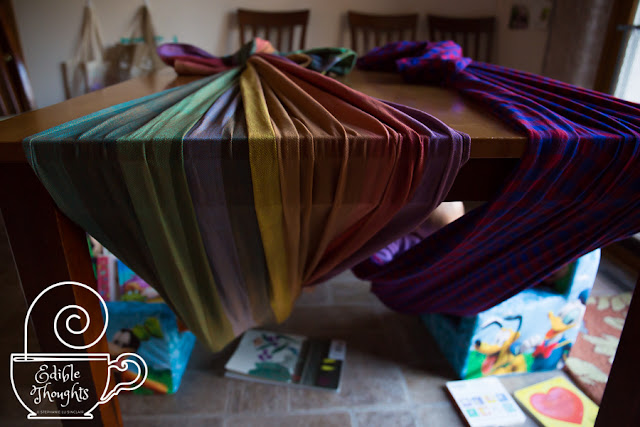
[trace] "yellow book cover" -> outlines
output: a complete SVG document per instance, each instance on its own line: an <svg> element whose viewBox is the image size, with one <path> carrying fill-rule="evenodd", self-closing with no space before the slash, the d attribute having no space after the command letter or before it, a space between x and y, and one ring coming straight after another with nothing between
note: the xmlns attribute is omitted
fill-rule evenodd
<svg viewBox="0 0 640 427"><path fill-rule="evenodd" d="M514 394L517 400L545 427L559 427L594 426L599 407L594 403L575 386L565 378L559 376L516 391Z"/></svg>

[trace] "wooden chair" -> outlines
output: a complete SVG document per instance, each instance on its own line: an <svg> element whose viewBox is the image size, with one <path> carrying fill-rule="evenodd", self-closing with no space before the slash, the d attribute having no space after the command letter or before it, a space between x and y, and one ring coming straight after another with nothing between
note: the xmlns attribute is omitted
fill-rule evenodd
<svg viewBox="0 0 640 427"><path fill-rule="evenodd" d="M240 35L240 41L243 46L247 42L244 35L247 30L251 30L251 37L261 37L272 42L275 48L281 51L294 51L294 34L296 27L300 27L299 45L295 49L304 49L305 44L306 32L309 16L309 10L286 11L276 12L259 11L243 9L238 9L237 13ZM274 31L276 32L276 44L271 36ZM286 43L283 43L283 34L286 39Z"/></svg>
<svg viewBox="0 0 640 427"><path fill-rule="evenodd" d="M35 104L32 89L25 65L19 40L13 12L10 0L1 0L0 5L0 116L6 116L18 114L35 108Z"/></svg>
<svg viewBox="0 0 640 427"><path fill-rule="evenodd" d="M491 62L492 58L493 37L495 28L496 17L476 18L456 18L431 15L427 15L427 22L429 30L429 40L434 41L453 40L461 46L463 50L463 55L479 61Z"/></svg>
<svg viewBox="0 0 640 427"><path fill-rule="evenodd" d="M348 11L348 24L350 29L352 50L361 53L366 53L371 49L393 41L406 40L416 40L418 14L386 15L374 15ZM362 34L362 50L358 50L358 34ZM374 40L373 44L370 43L372 35Z"/></svg>

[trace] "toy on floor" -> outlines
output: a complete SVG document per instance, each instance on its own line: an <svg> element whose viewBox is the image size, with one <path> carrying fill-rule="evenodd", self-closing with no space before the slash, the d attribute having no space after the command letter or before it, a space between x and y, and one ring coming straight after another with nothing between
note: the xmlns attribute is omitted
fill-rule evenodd
<svg viewBox="0 0 640 427"><path fill-rule="evenodd" d="M110 354L114 357L127 352L139 354L145 361L148 368L148 376L143 386L134 391L135 394L168 393L175 393L178 389L195 343L195 336L179 326L179 321L171 309L162 300L157 291L124 264L112 255L94 239L90 237L89 242L91 254L96 260L96 274L100 294L105 299L109 315L109 322L106 333ZM138 373L131 371L120 373L125 381L134 379Z"/></svg>
<svg viewBox="0 0 640 427"><path fill-rule="evenodd" d="M520 330L522 323L522 316L509 316L502 319L491 319L480 327L482 331L495 325L500 328L495 334L491 342L478 340L475 341L474 346L475 351L485 355L485 358L481 368L482 376L506 374L516 372L525 372L527 369L526 362L523 355L513 348L520 335ZM517 326L515 330L508 327L509 323L517 320Z"/></svg>
<svg viewBox="0 0 640 427"><path fill-rule="evenodd" d="M596 250L583 256L538 285L525 290L505 301L475 316L461 317L428 313L421 316L423 321L438 343L439 348L451 364L459 377L464 379L521 372L557 369L562 367L578 334L586 306L587 298L595 280L600 258L600 250Z"/></svg>

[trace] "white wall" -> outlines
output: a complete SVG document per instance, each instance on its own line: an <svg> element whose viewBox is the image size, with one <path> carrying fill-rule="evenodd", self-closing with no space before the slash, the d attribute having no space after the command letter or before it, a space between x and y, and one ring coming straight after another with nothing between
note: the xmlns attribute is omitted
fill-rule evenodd
<svg viewBox="0 0 640 427"><path fill-rule="evenodd" d="M509 6L502 0L451 0L444 2L436 0L396 0L392 2L384 0L263 0L149 0L157 33L170 40L175 35L179 42L194 44L216 55L228 54L239 47L233 12L239 7L267 10L276 10L309 8L311 12L307 38L307 47L350 45L346 29L346 10L386 13L420 12L420 38L426 38L426 12L455 16L481 16L496 15L500 19L498 35L496 63L535 72L540 72L546 33L516 32L505 29ZM63 100L64 96L60 63L72 57L80 30L84 0L14 0L14 7L26 63L38 106L43 107ZM143 0L93 0L105 43L109 45L128 35L132 18Z"/></svg>

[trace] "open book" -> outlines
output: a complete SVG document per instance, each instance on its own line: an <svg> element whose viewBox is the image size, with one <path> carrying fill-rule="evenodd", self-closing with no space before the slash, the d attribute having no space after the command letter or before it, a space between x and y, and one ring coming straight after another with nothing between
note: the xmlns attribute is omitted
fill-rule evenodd
<svg viewBox="0 0 640 427"><path fill-rule="evenodd" d="M503 426L520 425L526 421L526 417L497 377L486 377L484 378L447 382L446 387L469 426L474 427Z"/></svg>
<svg viewBox="0 0 640 427"><path fill-rule="evenodd" d="M237 348L225 366L226 376L263 382L279 384L287 384L325 389L338 391L346 352L346 345L344 341L338 340L327 340L313 339L297 335L284 334L262 330L248 330L244 334Z"/></svg>

